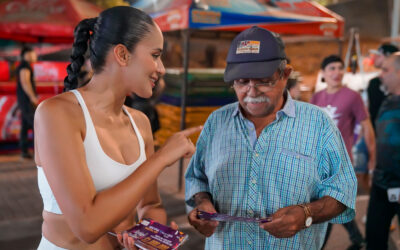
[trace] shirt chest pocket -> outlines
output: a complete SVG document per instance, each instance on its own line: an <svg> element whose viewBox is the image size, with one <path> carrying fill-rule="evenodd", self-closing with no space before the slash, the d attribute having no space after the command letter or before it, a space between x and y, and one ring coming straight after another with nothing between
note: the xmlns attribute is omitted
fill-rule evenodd
<svg viewBox="0 0 400 250"><path fill-rule="evenodd" d="M317 172L315 166L315 162L312 157L300 153L295 151L283 148L279 154L278 152L278 160L279 164L276 166L275 173L277 177L276 181L285 187L291 187L295 192L299 192L299 194L312 188L316 180Z"/></svg>

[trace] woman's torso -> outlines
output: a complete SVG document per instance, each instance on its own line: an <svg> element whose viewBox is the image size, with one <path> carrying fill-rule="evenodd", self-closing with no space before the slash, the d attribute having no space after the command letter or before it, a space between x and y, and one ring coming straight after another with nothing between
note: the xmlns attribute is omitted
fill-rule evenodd
<svg viewBox="0 0 400 250"><path fill-rule="evenodd" d="M84 100L81 108L76 96L72 94L63 94L58 98L64 98L78 107L74 109L80 119L75 119L82 131L82 137L86 153L87 163L89 169L92 175L93 181L97 191L108 188L123 180L122 176L117 176L114 180L108 181L113 169L118 169L125 174L125 178L137 168L146 158L144 140L141 136L142 132L142 121L132 121L127 113L123 119L122 126L127 129L122 130L113 128L112 116L105 117L105 115L93 109L88 105L86 110ZM114 236L105 235L93 244L87 244L76 238L66 222L63 215L47 211L43 211L43 218L44 220L42 228L43 235L50 241L61 247L69 249L113 249L119 246ZM135 214L134 210L130 215L113 230L116 231L122 231L132 226L134 222ZM103 161L107 162L101 171L96 171L96 167ZM40 156L36 153L35 158L39 167L41 165Z"/></svg>

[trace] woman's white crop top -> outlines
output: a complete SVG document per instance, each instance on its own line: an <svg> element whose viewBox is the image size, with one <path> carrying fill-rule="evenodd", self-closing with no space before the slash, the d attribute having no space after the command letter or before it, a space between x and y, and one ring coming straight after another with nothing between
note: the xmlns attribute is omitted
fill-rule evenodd
<svg viewBox="0 0 400 250"><path fill-rule="evenodd" d="M146 159L145 144L139 130L129 112L123 106L123 111L129 118L139 141L140 155L136 162L130 165L127 165L117 162L106 155L101 146L93 123L90 114L82 97L78 90L73 90L70 92L74 93L83 111L86 127L86 135L84 141L84 146L87 164L97 192L111 187L122 181L135 171ZM38 184L44 205L44 210L58 214L62 214L57 202L49 185L43 170L41 166L37 166L38 172Z"/></svg>

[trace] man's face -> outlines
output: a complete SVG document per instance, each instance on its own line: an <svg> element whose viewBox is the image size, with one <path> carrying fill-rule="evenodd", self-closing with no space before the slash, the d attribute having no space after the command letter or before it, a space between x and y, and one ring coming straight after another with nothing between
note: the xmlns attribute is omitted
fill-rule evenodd
<svg viewBox="0 0 400 250"><path fill-rule="evenodd" d="M281 77L278 71L274 73L272 77L260 79L239 79L235 80L233 86L238 99L240 105L246 117L255 117L259 118L268 116L274 111L283 95L285 88L287 80L291 70L290 68L286 68ZM272 83L270 87L257 87L265 83Z"/></svg>
<svg viewBox="0 0 400 250"><path fill-rule="evenodd" d="M383 62L385 58L386 57L382 54L377 54L373 53L372 55L371 53L371 57L373 61L374 65L374 67L378 68L379 70L382 66Z"/></svg>
<svg viewBox="0 0 400 250"><path fill-rule="evenodd" d="M29 62L32 63L36 63L37 61L37 56L36 52L32 50L33 51L26 52L24 55L24 59Z"/></svg>
<svg viewBox="0 0 400 250"><path fill-rule="evenodd" d="M388 58L383 61L382 70L380 77L381 80L383 85L385 86L389 93L394 93L394 92L396 88L400 83L400 70L396 70L394 63L394 58L390 57L391 58Z"/></svg>
<svg viewBox="0 0 400 250"><path fill-rule="evenodd" d="M344 74L344 65L340 62L331 62L333 63L329 63L322 71L322 74L328 86L335 88L339 87L342 85L342 81Z"/></svg>

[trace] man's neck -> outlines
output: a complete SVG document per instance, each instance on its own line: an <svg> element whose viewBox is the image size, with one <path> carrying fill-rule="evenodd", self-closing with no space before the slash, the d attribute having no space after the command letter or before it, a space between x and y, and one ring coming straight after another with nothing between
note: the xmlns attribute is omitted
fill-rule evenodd
<svg viewBox="0 0 400 250"><path fill-rule="evenodd" d="M339 91L343 86L344 85L339 85L341 86L337 86L333 87L327 86L326 92L330 94L333 94Z"/></svg>
<svg viewBox="0 0 400 250"><path fill-rule="evenodd" d="M256 117L248 114L244 116L254 124L257 136L258 139L258 137L261 133L264 128L270 124L276 119L276 115L279 110L281 110L286 102L287 98L285 94L279 101L277 105L272 113L262 117Z"/></svg>
<svg viewBox="0 0 400 250"><path fill-rule="evenodd" d="M400 88L399 88L395 90L392 94L395 96L400 96Z"/></svg>

